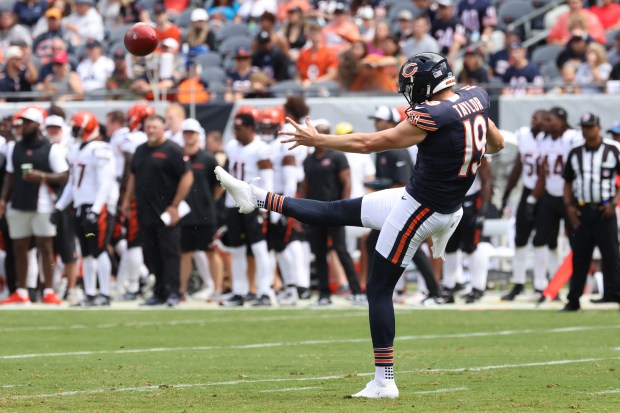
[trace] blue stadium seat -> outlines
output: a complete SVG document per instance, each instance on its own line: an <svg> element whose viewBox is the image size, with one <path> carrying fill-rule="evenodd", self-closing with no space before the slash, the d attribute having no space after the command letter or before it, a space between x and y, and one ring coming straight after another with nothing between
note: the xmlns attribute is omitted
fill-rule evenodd
<svg viewBox="0 0 620 413"><path fill-rule="evenodd" d="M215 32L216 37L219 41L223 41L230 38L234 36L248 36L249 34L247 25L241 24L232 23L224 26Z"/></svg>
<svg viewBox="0 0 620 413"><path fill-rule="evenodd" d="M210 67L220 67L222 63L222 58L217 54L212 52L201 54L195 57L196 64L200 64L203 68Z"/></svg>
<svg viewBox="0 0 620 413"><path fill-rule="evenodd" d="M498 17L499 25L502 26L507 25L528 14L532 12L533 8L531 4L525 1L519 0L510 0L499 7L498 13Z"/></svg>
<svg viewBox="0 0 620 413"><path fill-rule="evenodd" d="M252 38L249 36L234 36L227 39L220 45L219 50L220 54L224 56L233 54L237 48L242 47L247 48L245 49L252 50Z"/></svg>
<svg viewBox="0 0 620 413"><path fill-rule="evenodd" d="M558 56L565 47L558 45L547 44L549 45L538 46L533 52L531 56L530 61L537 66L541 67L548 62L553 62L554 64Z"/></svg>
<svg viewBox="0 0 620 413"><path fill-rule="evenodd" d="M223 68L217 67L203 67L200 76L201 79L209 84L213 82L225 82L226 77L226 73Z"/></svg>
<svg viewBox="0 0 620 413"><path fill-rule="evenodd" d="M285 80L271 85L269 91L276 97L298 96L303 95L304 90L301 85L294 80Z"/></svg>

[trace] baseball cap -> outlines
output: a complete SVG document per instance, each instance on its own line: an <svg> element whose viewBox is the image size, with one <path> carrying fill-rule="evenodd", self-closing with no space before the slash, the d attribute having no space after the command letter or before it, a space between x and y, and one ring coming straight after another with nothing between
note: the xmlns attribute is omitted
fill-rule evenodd
<svg viewBox="0 0 620 413"><path fill-rule="evenodd" d="M241 113L241 114L236 115L234 121L234 125L236 126L255 127L255 121L254 117L250 114L245 113Z"/></svg>
<svg viewBox="0 0 620 413"><path fill-rule="evenodd" d="M374 11L372 7L368 6L363 6L365 7L361 7L358 11L358 17L364 20L369 20L374 18Z"/></svg>
<svg viewBox="0 0 620 413"><path fill-rule="evenodd" d="M270 41L271 37L269 32L264 30L257 35L257 39L259 43L267 43Z"/></svg>
<svg viewBox="0 0 620 413"><path fill-rule="evenodd" d="M523 44L519 41L515 41L510 44L509 49L513 50L514 49L523 48Z"/></svg>
<svg viewBox="0 0 620 413"><path fill-rule="evenodd" d="M382 105L377 107L373 115L369 116L368 119L379 120L383 120L398 123L400 119L400 115L396 109L388 107L387 105Z"/></svg>
<svg viewBox="0 0 620 413"><path fill-rule="evenodd" d="M402 10L398 13L397 18L400 20L412 20L414 16L413 17L413 13L409 10L406 9Z"/></svg>
<svg viewBox="0 0 620 413"><path fill-rule="evenodd" d="M607 133L620 134L620 121L617 121L611 128L607 130Z"/></svg>
<svg viewBox="0 0 620 413"><path fill-rule="evenodd" d="M48 18L52 18L61 19L62 15L61 11L59 9L52 7L54 8L49 8L45 13L45 17Z"/></svg>
<svg viewBox="0 0 620 413"><path fill-rule="evenodd" d="M181 130L184 131L188 131L200 133L202 129L200 124L197 120L192 118L188 118L183 121Z"/></svg>
<svg viewBox="0 0 620 413"><path fill-rule="evenodd" d="M27 109L21 114L20 118L28 120L41 124L43 123L43 113L39 110L31 107Z"/></svg>
<svg viewBox="0 0 620 413"><path fill-rule="evenodd" d="M202 21L208 21L209 17L207 12L205 9L201 8L197 8L192 11L191 16L190 18L191 22Z"/></svg>
<svg viewBox="0 0 620 413"><path fill-rule="evenodd" d="M56 127L63 127L65 123L64 124L64 120L61 116L53 115L49 115L45 120L45 124L44 122L45 127L53 126Z"/></svg>
<svg viewBox="0 0 620 413"><path fill-rule="evenodd" d="M312 122L313 127L322 126L329 128L331 128L331 124L327 119L323 118L320 118L313 121Z"/></svg>
<svg viewBox="0 0 620 413"><path fill-rule="evenodd" d="M160 14L165 13L167 12L166 8L163 3L156 3L153 9L155 14Z"/></svg>
<svg viewBox="0 0 620 413"><path fill-rule="evenodd" d="M352 124L348 122L339 122L335 127L334 131L336 135L344 135L349 134L354 132L354 128Z"/></svg>
<svg viewBox="0 0 620 413"><path fill-rule="evenodd" d="M435 0L435 3L440 6L449 7L453 6L453 1L451 0Z"/></svg>
<svg viewBox="0 0 620 413"><path fill-rule="evenodd" d="M23 53L22 49L18 46L10 46L7 51L5 57L6 60L8 60L15 57L23 57Z"/></svg>
<svg viewBox="0 0 620 413"><path fill-rule="evenodd" d="M124 60L125 56L125 52L122 47L118 47L113 51L112 56L113 60Z"/></svg>
<svg viewBox="0 0 620 413"><path fill-rule="evenodd" d="M549 113L565 121L566 123L568 120L568 115L565 109L564 109L560 107L552 107L549 111Z"/></svg>
<svg viewBox="0 0 620 413"><path fill-rule="evenodd" d="M59 51L54 53L52 59L52 63L60 64L64 64L68 62L68 56L66 52L62 51Z"/></svg>
<svg viewBox="0 0 620 413"><path fill-rule="evenodd" d="M86 44L86 48L102 47L102 45L98 40L94 39L90 39Z"/></svg>
<svg viewBox="0 0 620 413"><path fill-rule="evenodd" d="M344 13L348 11L347 6L343 3L338 2L335 7L334 12L335 13Z"/></svg>
<svg viewBox="0 0 620 413"><path fill-rule="evenodd" d="M244 47L238 47L236 51L235 56L236 58L243 57L249 57L251 56L251 52L247 49Z"/></svg>
<svg viewBox="0 0 620 413"><path fill-rule="evenodd" d="M167 47L171 49L178 50L179 46L179 43L174 38L168 37L162 41L162 46Z"/></svg>
<svg viewBox="0 0 620 413"><path fill-rule="evenodd" d="M579 125L582 126L596 126L600 125L600 118L594 114L589 112L584 114L583 114L580 119Z"/></svg>
<svg viewBox="0 0 620 413"><path fill-rule="evenodd" d="M75 2L76 6L78 4L87 4L93 6L94 6L94 0L76 0Z"/></svg>

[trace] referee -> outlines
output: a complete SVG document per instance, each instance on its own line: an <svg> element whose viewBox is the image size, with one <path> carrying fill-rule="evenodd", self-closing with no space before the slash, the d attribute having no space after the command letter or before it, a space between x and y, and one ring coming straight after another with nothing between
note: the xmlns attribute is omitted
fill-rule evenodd
<svg viewBox="0 0 620 413"><path fill-rule="evenodd" d="M573 252L573 270L568 297L568 302L562 311L578 311L580 307L579 299L583 292L594 248L597 245L601 251L604 280L604 295L601 301L616 302L620 303L620 259L617 218L615 212L615 206L620 197L616 187L616 177L620 172L620 145L612 141L604 141L600 134L601 130L599 117L591 113L586 113L581 117L580 124L586 143L572 149L568 156L563 175L565 180L564 192L563 196L568 218L572 227L571 233Z"/></svg>

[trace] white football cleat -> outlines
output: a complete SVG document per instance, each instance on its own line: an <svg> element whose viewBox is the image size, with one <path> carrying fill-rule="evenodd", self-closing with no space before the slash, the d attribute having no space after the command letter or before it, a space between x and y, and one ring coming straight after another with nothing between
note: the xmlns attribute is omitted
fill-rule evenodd
<svg viewBox="0 0 620 413"><path fill-rule="evenodd" d="M399 391L394 381L392 380L386 381L383 383L377 383L373 378L366 386L363 390L357 393L352 395L353 398L370 398L374 399L383 398L389 398L391 399L399 397Z"/></svg>
<svg viewBox="0 0 620 413"><path fill-rule="evenodd" d="M236 179L219 166L215 167L215 174L222 187L229 192L237 204L240 213L247 214L251 213L258 207L256 198L252 194L250 184L246 182Z"/></svg>

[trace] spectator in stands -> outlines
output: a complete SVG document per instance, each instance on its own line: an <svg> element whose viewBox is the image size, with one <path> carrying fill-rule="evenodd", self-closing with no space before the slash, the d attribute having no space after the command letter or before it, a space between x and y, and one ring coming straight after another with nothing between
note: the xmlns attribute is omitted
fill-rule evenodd
<svg viewBox="0 0 620 413"><path fill-rule="evenodd" d="M60 19L67 17L74 11L74 3L67 3L63 0L54 0L46 11L54 9L59 10L61 15ZM48 31L48 25L47 18L44 14L37 22L32 29L32 37L36 39L40 35Z"/></svg>
<svg viewBox="0 0 620 413"><path fill-rule="evenodd" d="M557 82L558 84L551 89L548 94L580 94L580 88L577 82L576 74L579 64L573 61L567 61L564 65L561 70L561 79Z"/></svg>
<svg viewBox="0 0 620 413"><path fill-rule="evenodd" d="M503 76L501 80L506 84L511 86L503 91L504 94L512 94L516 95L529 94L538 94L542 93L543 79L537 67L528 60L526 54L526 50L520 42L514 42L510 47L510 64ZM528 87L528 85L533 85L533 88Z"/></svg>
<svg viewBox="0 0 620 413"><path fill-rule="evenodd" d="M291 18L291 10L299 10L299 14L301 15L305 13L310 9L310 5L308 0L284 0L278 2L277 15L278 21L284 21Z"/></svg>
<svg viewBox="0 0 620 413"><path fill-rule="evenodd" d="M620 31L615 33L614 40L614 46L608 51L607 56L608 62L613 66L620 62Z"/></svg>
<svg viewBox="0 0 620 413"><path fill-rule="evenodd" d="M208 10L208 12L212 19L217 19L221 20L225 22L232 22L234 19L236 14L239 7L235 0L215 0L212 5Z"/></svg>
<svg viewBox="0 0 620 413"><path fill-rule="evenodd" d="M43 0L19 0L14 7L14 11L17 17L19 24L29 27L31 27L36 24L37 20L43 15L47 7L47 1Z"/></svg>
<svg viewBox="0 0 620 413"><path fill-rule="evenodd" d="M374 55L367 55L361 62L361 71L351 85L351 91L359 92L363 91L372 92L397 92L397 83L391 75L392 71L390 70L393 65L393 59L386 59L380 56Z"/></svg>
<svg viewBox="0 0 620 413"><path fill-rule="evenodd" d="M170 38L176 40L177 44L181 44L182 38L180 29L174 24L170 22L169 17L167 11L165 7L162 3L156 3L154 7L155 18L156 26L156 30L158 34L159 39L162 44L165 39Z"/></svg>
<svg viewBox="0 0 620 413"><path fill-rule="evenodd" d="M588 9L590 12L597 16L601 23L603 27L606 31L620 29L620 5L614 0L601 0L599 5L595 4Z"/></svg>
<svg viewBox="0 0 620 413"><path fill-rule="evenodd" d="M567 43L564 50L559 54L556 60L556 64L558 68L562 68L567 61L574 61L578 63L585 62L586 60L586 53L588 45L587 38L587 34L579 31L574 33L570 40Z"/></svg>
<svg viewBox="0 0 620 413"><path fill-rule="evenodd" d="M174 15L177 15L186 9L187 9L190 3L190 0L163 0L163 3L166 9Z"/></svg>
<svg viewBox="0 0 620 413"><path fill-rule="evenodd" d="M454 57L461 47L465 45L467 41L465 34L465 29L461 21L455 13L454 9L453 0L437 0L436 3L438 5L437 12L437 18L433 24L431 32L433 37L437 40L440 48L440 53L450 58Z"/></svg>
<svg viewBox="0 0 620 413"><path fill-rule="evenodd" d="M595 14L588 10L583 8L583 0L568 0L569 11L559 16L553 27L551 29L547 38L547 42L551 44L565 44L571 37L569 22L570 17L576 15L581 15L586 21L587 31L590 36L596 41L603 44L605 43L605 32L600 20L599 20Z"/></svg>
<svg viewBox="0 0 620 413"><path fill-rule="evenodd" d="M488 71L484 66L482 58L479 53L478 50L470 46L465 51L463 63L463 68L458 76L457 82L470 85L474 85L487 84L489 80L488 77Z"/></svg>
<svg viewBox="0 0 620 413"><path fill-rule="evenodd" d="M30 55L26 53L23 49L18 46L10 46L4 56L6 64L3 72L0 72L0 101L13 102L28 101L33 99L33 96L23 97L10 97L2 96L3 93L30 92L33 86L38 80L38 71L31 59Z"/></svg>
<svg viewBox="0 0 620 413"><path fill-rule="evenodd" d="M431 27L429 18L424 15L418 15L413 22L412 33L412 37L411 37L405 41L401 49L402 53L406 56L411 56L418 53L425 52L439 53L439 45L436 39L429 34Z"/></svg>
<svg viewBox="0 0 620 413"><path fill-rule="evenodd" d="M384 43L385 39L389 37L390 33L390 29L389 25L387 21L382 20L382 21L377 22L374 35L371 41L367 42L367 46L368 54L372 55L385 56Z"/></svg>
<svg viewBox="0 0 620 413"><path fill-rule="evenodd" d="M107 79L112 75L115 67L114 62L108 57L103 55L102 44L96 40L90 40L86 45L87 57L78 64L77 71L82 81L84 87L84 91L87 92L105 88Z"/></svg>
<svg viewBox="0 0 620 413"><path fill-rule="evenodd" d="M63 52L68 53L67 43L63 39L56 37L50 40L51 47L50 50L51 54L49 57L50 60L41 67L39 71L39 82L43 82L45 80L46 76L53 73L53 69L52 65L51 60L52 55L59 52ZM70 59L71 70L74 71L76 70L77 66L76 62L75 62Z"/></svg>
<svg viewBox="0 0 620 413"><path fill-rule="evenodd" d="M404 9L398 13L397 17L397 21L398 27L395 33L396 38L403 43L408 39L414 36L413 31L413 26L414 18L413 14L410 10Z"/></svg>
<svg viewBox="0 0 620 413"><path fill-rule="evenodd" d="M169 90L173 89L176 84L176 82L172 75L172 71L168 71L168 73L163 73L161 67L155 64L150 64L142 75L136 78L131 85L130 88L133 92L148 100L155 100L154 92L163 94L167 94ZM156 75L156 70L158 70L160 74ZM158 80L157 84L155 81L156 77Z"/></svg>
<svg viewBox="0 0 620 413"><path fill-rule="evenodd" d="M304 87L307 87L314 83L326 81L335 80L337 76L339 61L337 56L333 49L323 44L321 28L317 23L309 23L307 26L308 37L312 45L302 51L297 61L297 67L298 71L297 80L301 82Z"/></svg>
<svg viewBox="0 0 620 413"><path fill-rule="evenodd" d="M260 30L268 32L270 35L272 44L283 52L288 53L289 46L286 38L278 33L275 29L276 19L275 14L265 11L260 17L259 22ZM256 40L255 45L254 50L256 50Z"/></svg>
<svg viewBox="0 0 620 413"><path fill-rule="evenodd" d="M282 33L288 44L288 51L289 57L292 61L296 61L299 55L300 50L305 46L307 41L306 34L305 20L300 7L290 8L288 14L288 18L284 23L282 29Z"/></svg>
<svg viewBox="0 0 620 413"><path fill-rule="evenodd" d="M200 78L197 72L196 62L188 59L186 66L187 76L180 81L177 87L177 102L187 104L194 102L195 103L207 103L210 99L210 95L208 91L208 84Z"/></svg>
<svg viewBox="0 0 620 413"><path fill-rule="evenodd" d="M337 3L333 15L332 22L323 28L324 43L328 46L333 48L338 53L342 52L350 47L349 42L359 40L359 29L350 19L348 8L344 3Z"/></svg>
<svg viewBox="0 0 620 413"><path fill-rule="evenodd" d="M252 22L257 22L266 11L275 15L277 12L277 0L246 0L239 8L237 12L237 18L239 21Z"/></svg>
<svg viewBox="0 0 620 413"><path fill-rule="evenodd" d="M100 0L97 5L97 9L102 17L104 23L104 27L109 31L113 30L119 27L122 22L120 16L121 0Z"/></svg>
<svg viewBox="0 0 620 413"><path fill-rule="evenodd" d="M518 33L514 31L509 31L507 30L503 32L505 37L504 44L504 48L494 53L490 56L489 63L490 75L497 77L502 77L509 65L509 51L510 45L516 42L520 42L521 40Z"/></svg>
<svg viewBox="0 0 620 413"><path fill-rule="evenodd" d="M586 52L586 62L581 63L577 70L576 77L577 82L581 87L581 94L587 94L598 93L604 90L602 85L608 80L612 67L607 61L606 54L604 47L597 43L590 43ZM588 87L584 85L591 85L596 87Z"/></svg>
<svg viewBox="0 0 620 413"><path fill-rule="evenodd" d="M392 66L387 68L387 73L395 79L397 79L399 71L406 60L407 60L408 56L403 55L400 48L398 39L394 36L388 36L384 41L384 45L385 55L384 59L387 62L392 61Z"/></svg>
<svg viewBox="0 0 620 413"><path fill-rule="evenodd" d="M373 8L368 5L359 8L357 12L357 17L362 21L358 25L360 33L360 38L365 42L371 41L374 36L376 20L375 19L375 14Z"/></svg>
<svg viewBox="0 0 620 413"><path fill-rule="evenodd" d="M620 94L620 63L616 63L613 67L609 77L607 84L607 93L612 94Z"/></svg>
<svg viewBox="0 0 620 413"><path fill-rule="evenodd" d="M488 0L460 0L458 7L458 15L462 22L465 28L467 37L471 43L476 43L481 39L487 41L497 23L496 10L492 1Z"/></svg>
<svg viewBox="0 0 620 413"><path fill-rule="evenodd" d="M36 37L33 43L33 49L34 53L37 57L41 58L43 63L47 63L50 61L45 59L50 59L54 52L51 47L52 39L57 38L63 39L66 35L65 31L62 29L61 18L61 12L55 8L51 8L46 11L45 16L47 23L48 30Z"/></svg>
<svg viewBox="0 0 620 413"><path fill-rule="evenodd" d="M53 69L53 73L46 76L44 82L38 86L43 93L47 94L46 99L53 100L59 102L70 100L82 100L84 89L79 75L74 71L72 71L69 62L67 52L56 52L53 56L51 61Z"/></svg>
<svg viewBox="0 0 620 413"><path fill-rule="evenodd" d="M358 76L361 71L361 61L367 54L365 42L360 40L354 43L350 49L342 53L339 57L340 63L338 69L338 80L341 86L345 90L351 90L351 87L354 81Z"/></svg>
<svg viewBox="0 0 620 413"><path fill-rule="evenodd" d="M126 56L123 48L118 48L113 52L112 57L114 64L114 69L111 76L106 80L106 88L112 92L109 96L114 99L119 97L119 95L113 91L129 90L134 79L130 78L129 75L128 66Z"/></svg>
<svg viewBox="0 0 620 413"><path fill-rule="evenodd" d="M180 45L174 38L166 38L161 43L161 51L159 59L160 72L162 77L169 77L168 73L172 72L172 77L175 82L180 81L185 75L186 58L180 54Z"/></svg>
<svg viewBox="0 0 620 413"><path fill-rule="evenodd" d="M195 8L191 14L191 25L187 33L187 43L189 47L188 54L198 54L216 50L216 40L215 33L210 29L208 21L209 19L208 13L203 8Z"/></svg>
<svg viewBox="0 0 620 413"><path fill-rule="evenodd" d="M436 19L436 9L434 8L434 4L432 0L413 0L414 5L420 10L419 15L427 16L431 23L434 23Z"/></svg>
<svg viewBox="0 0 620 413"><path fill-rule="evenodd" d="M18 24L17 23L17 18L13 10L4 6L0 6L0 53L5 54L10 46L16 42L24 42L29 45L32 45L32 38L27 28Z"/></svg>
<svg viewBox="0 0 620 413"><path fill-rule="evenodd" d="M143 8L139 4L137 0L122 0L119 12L119 17L122 23L125 24L150 21L149 11Z"/></svg>
<svg viewBox="0 0 620 413"><path fill-rule="evenodd" d="M83 44L91 40L103 41L104 37L104 28L102 18L94 7L94 0L75 0L76 11L67 17L63 23L65 28L70 34L70 43L75 46Z"/></svg>
<svg viewBox="0 0 620 413"><path fill-rule="evenodd" d="M250 91L251 85L250 78L252 74L257 72L259 70L251 65L251 52L243 47L239 47L235 52L233 68L227 71L226 80L228 90L226 100L229 101L235 101L243 98L246 93Z"/></svg>
<svg viewBox="0 0 620 413"><path fill-rule="evenodd" d="M252 65L258 68L269 76L269 78L276 82L284 80L290 79L289 70L289 62L288 58L280 49L273 45L270 33L266 31L261 31L256 38L257 49L252 57Z"/></svg>

